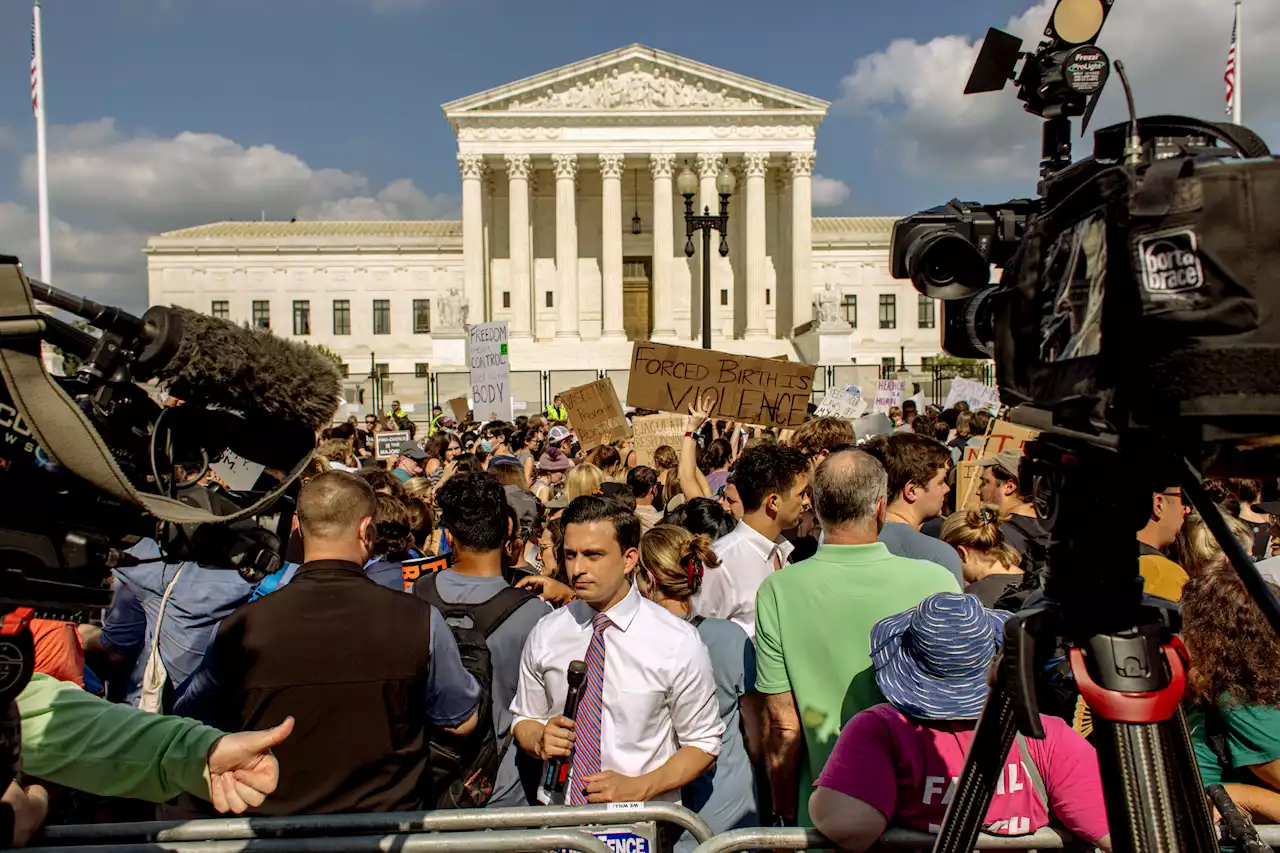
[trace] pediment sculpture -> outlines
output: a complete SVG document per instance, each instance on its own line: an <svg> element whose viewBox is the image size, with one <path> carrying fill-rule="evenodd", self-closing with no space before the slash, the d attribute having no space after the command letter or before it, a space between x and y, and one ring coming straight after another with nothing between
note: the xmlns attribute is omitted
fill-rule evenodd
<svg viewBox="0 0 1280 853"><path fill-rule="evenodd" d="M762 109L763 101L753 96L745 97L713 82L679 77L661 68L625 70L615 67L600 75L550 87L535 95L509 102L508 110L570 110L597 111L621 109Z"/></svg>

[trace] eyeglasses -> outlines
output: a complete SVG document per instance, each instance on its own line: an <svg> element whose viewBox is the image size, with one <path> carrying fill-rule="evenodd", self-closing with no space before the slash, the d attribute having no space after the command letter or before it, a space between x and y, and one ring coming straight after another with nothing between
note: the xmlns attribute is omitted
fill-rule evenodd
<svg viewBox="0 0 1280 853"><path fill-rule="evenodd" d="M1180 502L1185 502L1183 494L1181 490L1170 492L1162 492L1161 496L1177 498Z"/></svg>

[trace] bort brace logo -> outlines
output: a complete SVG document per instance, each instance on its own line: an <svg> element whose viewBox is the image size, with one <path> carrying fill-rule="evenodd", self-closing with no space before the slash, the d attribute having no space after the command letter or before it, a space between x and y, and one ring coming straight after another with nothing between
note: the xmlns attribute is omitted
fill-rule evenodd
<svg viewBox="0 0 1280 853"><path fill-rule="evenodd" d="M1202 265L1198 253L1198 240L1194 231L1186 230L1179 232L1146 237L1139 241L1139 252L1144 288L1151 293L1177 293L1200 289L1205 283Z"/></svg>

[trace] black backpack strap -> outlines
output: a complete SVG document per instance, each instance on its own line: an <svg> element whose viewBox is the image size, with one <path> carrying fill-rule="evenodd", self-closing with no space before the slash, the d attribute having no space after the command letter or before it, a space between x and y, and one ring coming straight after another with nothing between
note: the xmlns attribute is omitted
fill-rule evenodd
<svg viewBox="0 0 1280 853"><path fill-rule="evenodd" d="M701 615L695 615L691 621L691 623L696 629L705 621L706 617Z"/></svg>
<svg viewBox="0 0 1280 853"><path fill-rule="evenodd" d="M507 587L481 604L466 605L474 628L482 633L486 639L528 601L537 598L530 590Z"/></svg>

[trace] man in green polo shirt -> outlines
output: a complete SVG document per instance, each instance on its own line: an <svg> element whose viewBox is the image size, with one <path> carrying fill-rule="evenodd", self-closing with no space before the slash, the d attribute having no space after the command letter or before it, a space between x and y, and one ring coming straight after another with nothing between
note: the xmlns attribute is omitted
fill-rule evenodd
<svg viewBox="0 0 1280 853"><path fill-rule="evenodd" d="M871 659L870 634L872 626L885 617L907 610L937 592L962 592L953 573L934 562L893 556L877 538L887 510L887 475L881 463L863 450L846 450L831 455L817 469L813 483L813 505L825 534L815 556L772 573L758 590L756 608L757 691L766 694L769 723L765 757L777 818L789 825L813 826L808 813L809 792L834 746L842 725L858 711L885 701L877 688Z"/></svg>

